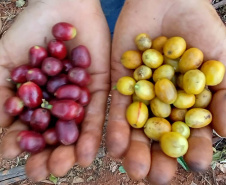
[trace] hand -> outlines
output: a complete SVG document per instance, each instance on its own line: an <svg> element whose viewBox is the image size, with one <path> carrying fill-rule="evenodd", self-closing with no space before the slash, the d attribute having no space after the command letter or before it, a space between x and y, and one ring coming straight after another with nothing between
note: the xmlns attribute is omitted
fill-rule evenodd
<svg viewBox="0 0 226 185"><path fill-rule="evenodd" d="M56 176L64 176L75 163L85 167L91 164L95 157L99 147L102 135L102 129L105 118L106 103L109 91L110 69L110 34L107 23L103 14L99 0L87 0L79 1L67 0L63 1L59 0L54 1L50 0L43 1L37 0L29 1L28 7L20 14L15 22L0 41L0 107L0 127L7 127L12 125L3 140L1 146L1 153L3 158L13 158L22 153L16 142L16 137L19 131L28 128L18 120L14 121L11 117L5 114L3 108L3 104L8 97L13 95L10 85L6 80L10 75L10 70L15 67L28 62L28 51L31 46L36 45L45 46L45 38L48 41L54 37L51 34L51 27L58 22L64 21L73 24L77 30L77 34L76 38L66 43L69 50L81 44L86 46L90 52L92 63L88 69L91 75L92 82L89 86L92 96L91 102L86 108L86 116L83 123L79 139L76 145L64 146L60 146L55 149L47 149L40 153L31 156L28 160L26 166L27 176L34 181L39 181L44 179L51 173Z"/></svg>
<svg viewBox="0 0 226 185"><path fill-rule="evenodd" d="M141 33L148 33L152 39L162 35L169 37L176 36L180 36L185 39L189 47L193 46L202 50L206 60L213 59L221 61L226 65L226 56L224 52L226 48L226 29L216 12L208 0L192 0L188 1L174 0L161 0L157 1L153 0L128 0L126 1L116 24L113 41L111 60L111 74L112 86L114 86L119 78L123 76L131 75L131 71L124 68L120 61L122 54L128 50L137 50L134 40L135 36ZM109 116L109 120L107 130L107 148L110 155L119 158L123 158L123 164L129 176L136 180L147 177L150 182L154 184L168 184L173 177L177 168L177 163L176 159L168 157L162 152L158 143L154 143L150 146L149 140L144 134L142 129L131 129L129 124L127 123L125 115L127 106L131 103L131 97L119 94L115 89L112 93L112 99ZM196 171L207 170L212 159L212 131L209 125L203 128L192 130L189 140L189 148L187 153L184 157L191 170ZM214 96L212 103L216 107L212 111L214 117L216 114L221 118L213 118L213 126L220 128L226 135L226 130L224 124L225 116L219 112L225 110L225 91L221 90L226 88L226 77L223 82L214 88L217 92Z"/></svg>

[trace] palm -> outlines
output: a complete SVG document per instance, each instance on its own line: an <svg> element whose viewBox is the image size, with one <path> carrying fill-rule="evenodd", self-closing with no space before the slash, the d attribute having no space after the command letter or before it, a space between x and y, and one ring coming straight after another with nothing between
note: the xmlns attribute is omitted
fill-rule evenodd
<svg viewBox="0 0 226 185"><path fill-rule="evenodd" d="M92 94L92 99L89 105L86 109L86 118L83 123L81 134L74 153L74 150L69 150L67 151L73 155L71 163L73 165L76 161L83 166L87 166L91 163L95 156L100 143L104 118L105 109L109 88L109 72L110 66L109 62L110 44L110 35L105 18L100 6L99 1L75 1L71 0L61 1L53 1L49 0L44 2L37 0L29 2L29 6L23 11L16 21L0 41L0 96L4 98L0 101L1 108L6 98L12 94L9 84L5 79L9 77L10 70L15 67L28 62L28 51L31 46L36 45L46 46L46 42L53 38L51 34L51 27L58 22L68 22L74 25L77 30L77 34L76 38L66 43L69 50L76 46L81 44L86 46L89 50L91 55L92 63L88 70L92 77L92 82L89 88ZM2 107L0 112L2 118L0 124L2 127L9 126L13 120L4 114ZM35 180L40 180L46 177L44 176L37 176L37 177L30 175ZM40 168L47 169L46 164L40 167ZM50 168L60 168L56 166ZM3 153L7 153L7 151L2 151ZM55 174L58 175L65 175L63 174ZM68 170L73 166L70 166Z"/></svg>
<svg viewBox="0 0 226 185"><path fill-rule="evenodd" d="M126 1L118 20L115 29L112 50L111 64L112 68L111 74L112 86L116 84L117 80L122 76L130 75L130 71L124 68L120 62L120 58L125 51L136 49L134 41L135 36L141 33L148 33L153 38L163 35L168 37L175 36L181 36L188 42L188 47L192 46L201 49L204 53L205 59L214 59L222 61L226 64L226 57L223 53L226 47L224 42L226 38L226 31L224 26L214 9L207 0L194 1L196 0L186 1L186 2L178 0L169 1L165 0L157 1L152 0L138 1L131 1ZM149 162L148 166L142 161L145 155L150 158L149 150L147 150L148 153L142 152L141 156L139 161L139 151L133 151L137 156L131 154L129 147L134 146L134 150L138 144L134 144L135 140L148 146L148 142L143 133L134 130L130 131L130 127L125 118L125 113L127 106L132 102L130 98L120 94L116 91L112 91L112 102L110 110L109 119L107 139L107 145L110 155L117 157L126 156L124 162L130 176L136 179L144 178L147 174L150 168L151 169L149 173L151 177L161 176L165 168L160 169L161 164L156 162L158 157L151 161L151 168ZM158 165L161 172L160 174L156 173L153 176L154 165ZM226 79L222 83L215 88L217 90L226 87ZM159 148L155 145L153 151ZM156 183L154 177L151 182ZM164 165L167 166L167 161ZM131 169L128 168L130 164ZM152 151L153 157L154 159L154 155Z"/></svg>

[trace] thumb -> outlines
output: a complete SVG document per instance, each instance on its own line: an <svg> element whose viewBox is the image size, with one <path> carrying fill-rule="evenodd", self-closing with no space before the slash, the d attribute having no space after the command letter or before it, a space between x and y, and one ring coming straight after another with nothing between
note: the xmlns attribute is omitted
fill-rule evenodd
<svg viewBox="0 0 226 185"><path fill-rule="evenodd" d="M8 71L2 66L0 66L0 71L1 71L0 75L0 86L7 86L7 84L8 84L6 80L4 80L2 81L1 79L6 79L7 77L8 75L9 77ZM3 59L4 51L3 53L2 49L0 49L0 53L1 53L0 57L0 61L5 60ZM0 18L0 29L2 32L2 21ZM1 43L1 39L0 42ZM1 45L3 44L0 44Z"/></svg>

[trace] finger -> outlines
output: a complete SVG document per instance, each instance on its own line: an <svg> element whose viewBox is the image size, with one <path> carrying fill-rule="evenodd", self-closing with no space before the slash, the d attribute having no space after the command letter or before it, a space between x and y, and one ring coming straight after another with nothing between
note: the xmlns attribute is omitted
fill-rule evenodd
<svg viewBox="0 0 226 185"><path fill-rule="evenodd" d="M110 107L108 123L107 127L106 144L108 151L109 155L113 157L119 158L123 156L128 148L129 147L130 139L130 126L127 121L125 116L126 114L126 109L129 104L131 101L131 97L126 96L122 95L115 91L112 94L111 106Z"/></svg>
<svg viewBox="0 0 226 185"><path fill-rule="evenodd" d="M79 44L87 46L90 52L92 62L90 67L88 69L91 75L92 81L89 87L91 94L91 101L86 108L86 113L85 118L82 124L81 133L79 137L78 141L75 147L75 151L78 162L81 166L85 167L91 164L97 154L101 139L102 135L102 131L105 118L106 104L110 86L109 82L110 80L110 75L109 71L110 65L110 32L107 32L108 28L101 9L99 4L97 5L95 14L92 16L84 18L83 22L89 22L92 24L85 24L80 23L78 29L78 36L80 33L80 37L77 37L75 41L70 45L71 48ZM91 35L90 30L93 30Z"/></svg>
<svg viewBox="0 0 226 185"><path fill-rule="evenodd" d="M222 137L226 137L226 121L225 123L226 117L225 113L226 111L226 90L221 90L217 92L213 95L213 97L210 106L210 110L211 112L213 117L211 125L216 132Z"/></svg>
<svg viewBox="0 0 226 185"><path fill-rule="evenodd" d="M32 154L28 159L26 162L25 169L27 177L33 181L34 182L42 181L43 180L47 178L45 177L48 177L50 173L47 164L47 162L52 151L51 149L46 149L36 154Z"/></svg>
<svg viewBox="0 0 226 185"><path fill-rule="evenodd" d="M72 168L76 161L76 157L74 149L74 145L70 145L66 146L65 145L61 145L55 149L54 150L51 154L47 163L50 173L57 177L61 177L67 174L68 171Z"/></svg>
<svg viewBox="0 0 226 185"><path fill-rule="evenodd" d="M20 132L21 131L13 131L4 136L2 142L0 146L0 153L2 157L2 158L7 159L13 159L23 152L23 151L20 147L17 141L17 137Z"/></svg>
<svg viewBox="0 0 226 185"><path fill-rule="evenodd" d="M163 153L160 147L159 143L154 142L153 144L152 142L151 153L151 165L149 173L147 177L149 182L154 185L161 185L170 184L170 182L173 178L177 169L177 160L174 158L172 158Z"/></svg>
<svg viewBox="0 0 226 185"><path fill-rule="evenodd" d="M104 111L105 113L107 99L106 92L102 91L93 94L92 97L91 101L89 105L86 110L86 113L85 118L82 124L81 134L77 143L75 147L75 151L79 165L86 167L90 165L94 159L98 151L102 135L102 131L105 118Z"/></svg>
<svg viewBox="0 0 226 185"><path fill-rule="evenodd" d="M12 159L16 157L24 151L20 148L20 147L17 141L17 135L18 135L20 131L27 130L28 130L28 126L23 124L20 120L17 120L11 125L7 131L6 135L4 136L0 146L0 154L1 154L3 158L10 159Z"/></svg>
<svg viewBox="0 0 226 185"><path fill-rule="evenodd" d="M150 169L151 160L150 151L150 141L145 135L143 131L144 130L133 129L131 135L131 142L128 150L123 161L123 165L127 173L132 179L136 180L140 180L146 177Z"/></svg>
<svg viewBox="0 0 226 185"><path fill-rule="evenodd" d="M197 129L191 129L191 135L188 140L188 143L189 147L187 152L184 157L185 160L188 166L192 171L199 172L203 171L208 169L211 163L213 154L212 143L212 131L210 127L208 126L205 127Z"/></svg>
<svg viewBox="0 0 226 185"><path fill-rule="evenodd" d="M22 121L18 120L16 120L9 128L7 131L7 133L9 133L15 131L19 131L28 130L29 129L28 125L24 124Z"/></svg>
<svg viewBox="0 0 226 185"><path fill-rule="evenodd" d="M1 118L0 121L0 127L7 127L12 124L12 123L14 119L14 118L6 113L4 109L4 104L6 100L10 97L14 95L14 93L9 89L5 87L2 87L0 86L0 113Z"/></svg>

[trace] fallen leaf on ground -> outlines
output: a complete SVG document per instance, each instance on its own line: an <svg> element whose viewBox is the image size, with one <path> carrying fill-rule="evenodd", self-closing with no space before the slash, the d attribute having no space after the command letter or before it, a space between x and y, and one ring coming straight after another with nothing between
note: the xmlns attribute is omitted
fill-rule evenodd
<svg viewBox="0 0 226 185"><path fill-rule="evenodd" d="M221 175L217 175L216 180L217 181L221 181L226 179L226 178L225 174L219 174Z"/></svg>
<svg viewBox="0 0 226 185"><path fill-rule="evenodd" d="M217 163L217 167L224 173L226 173L226 164L223 164Z"/></svg>
<svg viewBox="0 0 226 185"><path fill-rule="evenodd" d="M93 180L94 179L93 176L91 176L87 178L87 182L89 182Z"/></svg>
<svg viewBox="0 0 226 185"><path fill-rule="evenodd" d="M75 183L80 183L84 182L84 179L80 177L74 177L73 182L73 183L77 184Z"/></svg>
<svg viewBox="0 0 226 185"><path fill-rule="evenodd" d="M25 0L17 0L16 3L16 7L23 7L25 4Z"/></svg>
<svg viewBox="0 0 226 185"><path fill-rule="evenodd" d="M126 173L126 172L123 166L120 166L119 169L120 173Z"/></svg>
<svg viewBox="0 0 226 185"><path fill-rule="evenodd" d="M49 178L49 180L55 184L58 182L58 178L51 174Z"/></svg>

